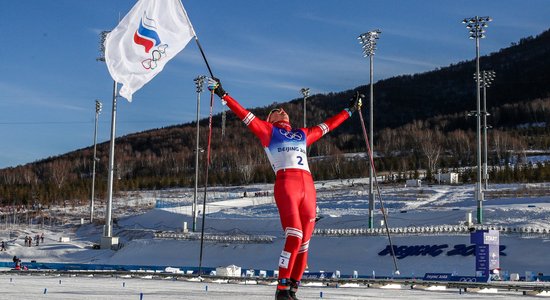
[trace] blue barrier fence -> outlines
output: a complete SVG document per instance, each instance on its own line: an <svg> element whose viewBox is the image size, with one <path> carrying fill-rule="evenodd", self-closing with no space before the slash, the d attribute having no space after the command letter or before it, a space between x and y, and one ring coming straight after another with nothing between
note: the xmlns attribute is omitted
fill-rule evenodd
<svg viewBox="0 0 550 300"><path fill-rule="evenodd" d="M22 262L20 267L32 270L47 270L70 271L110 271L133 272L137 271L146 272L165 272L166 268L177 268L184 274L198 274L198 267L180 266L166 266L144 265L120 265L98 264L57 263L43 263L31 261L32 262ZM482 282L487 282L487 278L476 277L472 276L454 276L449 273L426 273L423 280L448 281L459 281ZM335 272L305 272L303 279L328 279L333 278ZM263 271L267 277L274 277L274 270L256 270L255 268L253 276L259 276L261 271ZM391 278L386 276L374 276L356 275L356 278L386 279ZM15 263L11 262L0 262L0 267L5 268L15 268ZM534 278L543 281L550 281L550 276L544 276L540 274ZM204 267L202 269L203 274L210 274L216 268ZM245 274L253 270L243 268L241 273ZM353 276L342 274L339 278L352 278ZM412 279L406 276L404 277L397 277L403 279ZM525 280L524 276L519 280Z"/></svg>
<svg viewBox="0 0 550 300"><path fill-rule="evenodd" d="M118 265L96 264L55 263L42 263L31 261L33 262L22 262L20 267L32 270L47 270L70 271L117 271L128 272L132 271L155 272L164 272L166 268L170 267L179 269L184 274L198 274L198 267L178 266L163 266L141 265ZM306 272L303 278L314 279L328 279L333 277L334 273L332 272ZM256 270L255 268L253 276L260 276L260 271L263 271L267 277L274 277L275 274L273 270ZM9 268L14 268L15 264L12 262L0 262L0 267ZM203 274L210 274L216 268L204 267L202 269ZM242 274L253 271L249 269L242 269ZM342 275L342 278L352 278L348 275ZM359 278L367 278L367 276L359 276Z"/></svg>
<svg viewBox="0 0 550 300"><path fill-rule="evenodd" d="M50 263L28 262L21 262L21 268L25 267L31 270L48 270L71 271L146 271L163 272L167 267L178 268L184 273L193 272L193 274L198 274L198 267L189 267L167 266L136 265L118 265L96 264L85 264L63 263ZM0 267L9 268L14 268L15 264L12 262L0 262ZM204 267L202 269L204 273L209 273L216 269Z"/></svg>

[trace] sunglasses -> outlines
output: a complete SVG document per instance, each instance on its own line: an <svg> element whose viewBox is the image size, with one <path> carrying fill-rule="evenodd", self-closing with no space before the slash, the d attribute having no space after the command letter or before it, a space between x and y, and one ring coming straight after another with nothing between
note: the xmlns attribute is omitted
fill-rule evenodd
<svg viewBox="0 0 550 300"><path fill-rule="evenodd" d="M280 108L276 108L278 109L272 109L269 113L266 119L267 120L269 120L270 116L274 113L281 113L283 110Z"/></svg>

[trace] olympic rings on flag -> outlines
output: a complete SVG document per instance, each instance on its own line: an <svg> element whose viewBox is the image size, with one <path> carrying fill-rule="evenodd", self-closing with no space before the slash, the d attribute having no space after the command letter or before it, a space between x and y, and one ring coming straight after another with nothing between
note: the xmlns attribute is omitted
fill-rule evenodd
<svg viewBox="0 0 550 300"><path fill-rule="evenodd" d="M144 60L141 63L143 67L144 68L148 70L153 70L158 67L157 61L160 61L165 54L166 50L168 46L167 44L163 44L159 46L158 45L157 49L152 51L151 56L152 58Z"/></svg>

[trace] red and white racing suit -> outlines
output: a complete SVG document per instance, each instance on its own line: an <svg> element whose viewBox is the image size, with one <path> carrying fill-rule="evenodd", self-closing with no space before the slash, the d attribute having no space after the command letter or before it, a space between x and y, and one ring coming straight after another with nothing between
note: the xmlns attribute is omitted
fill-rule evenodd
<svg viewBox="0 0 550 300"><path fill-rule="evenodd" d="M306 148L331 130L337 127L344 121L350 117L350 113L346 109L315 127L292 129L287 122L278 122L274 124L260 119L244 108L234 99L226 94L223 98L227 105L248 127L259 139L266 152L270 162L276 174L274 189L274 197L279 211L281 224L285 233L286 241L279 260L279 282L290 279L300 281L307 264L307 255L310 238L314 229L316 214L316 193L312 177L308 165ZM280 284L280 289L285 287Z"/></svg>

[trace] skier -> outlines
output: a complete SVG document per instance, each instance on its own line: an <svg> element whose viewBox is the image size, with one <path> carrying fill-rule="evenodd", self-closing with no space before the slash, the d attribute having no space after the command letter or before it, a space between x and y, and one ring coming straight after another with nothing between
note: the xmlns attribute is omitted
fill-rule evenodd
<svg viewBox="0 0 550 300"><path fill-rule="evenodd" d="M21 259L16 256L14 256L12 260L13 260L14 264L14 270L20 270L21 268Z"/></svg>
<svg viewBox="0 0 550 300"><path fill-rule="evenodd" d="M220 82L217 78L210 78L208 88L221 98L223 104L228 106L247 126L259 139L266 152L276 176L274 188L274 195L281 222L286 238L284 248L279 259L279 272L277 289L275 299L282 300L297 300L296 292L307 264L307 257L310 238L313 232L316 216L316 193L312 177L308 165L306 148L327 133L337 127L357 110L361 108L361 99L359 95L351 100L348 107L319 125L313 127L293 129L290 124L288 114L281 108L272 110L265 121L261 120L244 108L223 89Z"/></svg>

